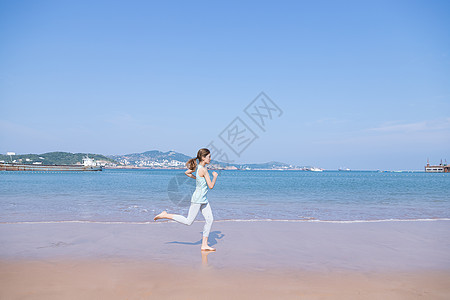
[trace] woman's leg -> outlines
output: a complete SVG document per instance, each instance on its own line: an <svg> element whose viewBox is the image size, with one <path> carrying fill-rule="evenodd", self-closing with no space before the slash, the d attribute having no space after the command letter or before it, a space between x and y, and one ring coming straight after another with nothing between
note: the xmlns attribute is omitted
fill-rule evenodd
<svg viewBox="0 0 450 300"><path fill-rule="evenodd" d="M190 206L187 218L181 215L171 214L171 219L183 224L187 225L191 225L195 219L200 209L201 205L202 204L192 203L191 202L191 206Z"/></svg>
<svg viewBox="0 0 450 300"><path fill-rule="evenodd" d="M212 226L213 220L213 216L211 208L209 203L205 203L207 204L202 204L200 209L206 221L203 230L203 237L208 237Z"/></svg>
<svg viewBox="0 0 450 300"><path fill-rule="evenodd" d="M215 249L209 246L208 245L208 239L211 228L213 221L213 216L211 208L209 203L205 204L202 204L201 210L206 222L204 226L203 233L202 244L201 248L202 250L215 251Z"/></svg>

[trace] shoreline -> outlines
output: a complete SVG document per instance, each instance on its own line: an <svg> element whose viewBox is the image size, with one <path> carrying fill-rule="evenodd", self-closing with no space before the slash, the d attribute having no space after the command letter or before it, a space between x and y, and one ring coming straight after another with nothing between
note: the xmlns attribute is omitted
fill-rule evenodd
<svg viewBox="0 0 450 300"><path fill-rule="evenodd" d="M450 218L429 218L407 219L380 219L358 220L323 220L311 218L307 218L303 219L224 219L214 220L214 223L231 222L283 222L306 223L329 223L340 224L363 223L373 223L396 222L425 222L446 221L450 221ZM168 220L160 220L156 222L152 220L150 221L104 221L82 220L51 220L47 221L22 221L0 222L0 225L5 224L61 224L68 223L91 224L109 224L113 225L115 224L146 225L160 223L177 223L176 221ZM202 220L195 220L194 223L202 223Z"/></svg>

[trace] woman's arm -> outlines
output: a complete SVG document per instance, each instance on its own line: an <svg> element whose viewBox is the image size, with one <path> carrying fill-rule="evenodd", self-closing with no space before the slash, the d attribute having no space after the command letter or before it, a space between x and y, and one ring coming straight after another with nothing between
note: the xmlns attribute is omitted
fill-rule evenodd
<svg viewBox="0 0 450 300"><path fill-rule="evenodd" d="M191 178L196 179L196 176L191 173L195 171L193 170L188 169L185 173L187 176Z"/></svg>
<svg viewBox="0 0 450 300"><path fill-rule="evenodd" d="M213 174L213 181L211 182L208 171L207 172L206 168L202 168L200 171L199 176L203 177L204 176L207 184L210 189L214 189L213 188L215 185L218 174L218 173L214 171ZM201 176L202 174L203 176Z"/></svg>

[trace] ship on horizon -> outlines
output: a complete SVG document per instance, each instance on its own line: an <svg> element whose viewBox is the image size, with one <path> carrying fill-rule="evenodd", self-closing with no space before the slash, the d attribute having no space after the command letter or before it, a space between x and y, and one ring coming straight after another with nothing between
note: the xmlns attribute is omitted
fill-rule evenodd
<svg viewBox="0 0 450 300"><path fill-rule="evenodd" d="M340 167L342 168L338 168L338 171L350 171L352 170L348 168L344 168Z"/></svg>
<svg viewBox="0 0 450 300"><path fill-rule="evenodd" d="M306 167L302 170L316 172L320 172L324 171L324 169L316 167Z"/></svg>

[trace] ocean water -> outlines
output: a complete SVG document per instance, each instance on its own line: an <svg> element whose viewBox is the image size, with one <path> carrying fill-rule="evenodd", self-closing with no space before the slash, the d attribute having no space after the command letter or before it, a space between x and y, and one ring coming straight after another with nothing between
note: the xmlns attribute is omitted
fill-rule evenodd
<svg viewBox="0 0 450 300"><path fill-rule="evenodd" d="M219 171L219 177L214 189L208 191L208 198L212 208L215 220L268 220L329 221L368 221L391 220L450 219L450 174L411 173L347 172L330 171L318 172L294 171L230 171ZM191 195L195 188L195 180L185 176L183 170L105 170L101 172L0 172L0 223L31 222L88 221L93 222L150 222L155 215L163 210L173 213L187 215ZM196 220L203 219L200 213Z"/></svg>

